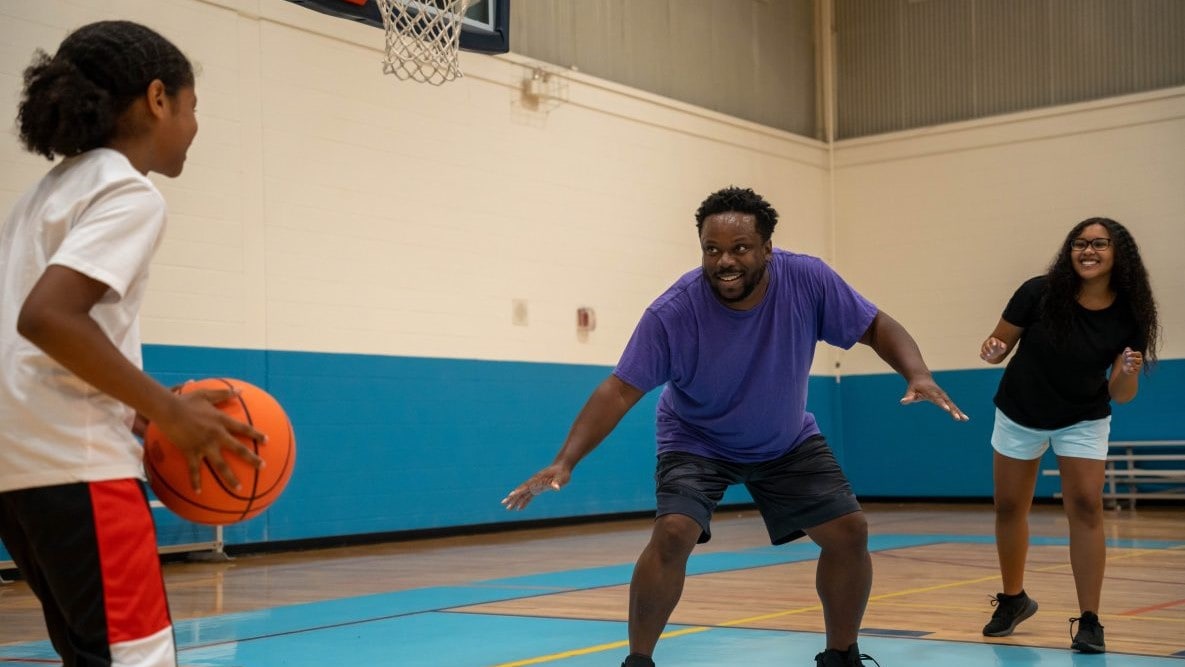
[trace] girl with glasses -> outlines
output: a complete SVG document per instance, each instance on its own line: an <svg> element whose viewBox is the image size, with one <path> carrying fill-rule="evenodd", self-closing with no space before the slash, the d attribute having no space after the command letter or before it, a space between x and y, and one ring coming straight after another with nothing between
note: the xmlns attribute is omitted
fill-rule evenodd
<svg viewBox="0 0 1185 667"><path fill-rule="evenodd" d="M993 598L994 614L983 630L984 636L1007 636L1039 607L1024 591L1023 578L1028 546L1028 520L1041 456L1050 445L1057 456L1065 510L1070 526L1070 558L1081 615L1070 619L1074 650L1089 653L1105 652L1103 629L1098 617L1105 562L1102 496L1111 417L1111 401L1125 403L1136 397L1140 372L1155 363L1159 336L1157 313L1146 270L1134 239L1124 226L1108 218L1089 218L1073 227L1046 273L1023 283L1008 303L994 331L981 345L980 358L997 365L1016 347L995 395L996 414L992 438L997 549L1004 590Z"/></svg>

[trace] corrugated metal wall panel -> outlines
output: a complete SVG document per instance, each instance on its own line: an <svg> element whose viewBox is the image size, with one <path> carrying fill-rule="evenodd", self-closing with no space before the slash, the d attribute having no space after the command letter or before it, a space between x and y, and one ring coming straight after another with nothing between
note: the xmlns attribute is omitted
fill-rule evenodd
<svg viewBox="0 0 1185 667"><path fill-rule="evenodd" d="M976 3L975 27L976 57L975 75L977 94L976 115L989 115L1039 107L1052 103L1049 75L1050 53L1045 35L1049 34L1049 11L1046 3L1032 0L997 0Z"/></svg>
<svg viewBox="0 0 1185 667"><path fill-rule="evenodd" d="M1058 103L1077 102L1130 92L1134 90L1134 77L1132 40L1133 4L1131 0L1049 0L1051 12L1049 41L1051 49L1050 75L1053 101Z"/></svg>
<svg viewBox="0 0 1185 667"><path fill-rule="evenodd" d="M1156 88L1185 84L1185 0L836 0L838 137L845 138L1119 95Z"/></svg>
<svg viewBox="0 0 1185 667"><path fill-rule="evenodd" d="M1185 0L835 0L837 137L853 137L1093 99L1185 83ZM818 136L815 43L812 0L519 0L512 15L513 49L518 53L752 121L808 136Z"/></svg>
<svg viewBox="0 0 1185 667"><path fill-rule="evenodd" d="M755 100L753 120L774 127L779 127L799 134L820 138L821 134L816 117L817 82L815 22L813 2L788 2L776 0L754 5L752 32L757 37L753 42L753 62L761 65L754 68L755 76L753 80Z"/></svg>
<svg viewBox="0 0 1185 667"><path fill-rule="evenodd" d="M1185 3L1180 0L1136 0L1134 7L1134 29L1139 38L1135 40L1134 64L1136 89L1145 90L1178 85L1185 80L1185 34L1181 31L1185 23Z"/></svg>
<svg viewBox="0 0 1185 667"><path fill-rule="evenodd" d="M813 0L519 0L511 13L512 50L540 61L559 65L741 118L806 136L816 137L816 77Z"/></svg>
<svg viewBox="0 0 1185 667"><path fill-rule="evenodd" d="M905 5L902 20L903 41L902 123L910 127L937 124L965 118L974 113L975 103L973 11L975 0L912 0Z"/></svg>
<svg viewBox="0 0 1185 667"><path fill-rule="evenodd" d="M845 0L835 4L837 93L837 125L841 135L858 136L900 129L902 112L901 51L900 17L903 6L901 2L881 0Z"/></svg>

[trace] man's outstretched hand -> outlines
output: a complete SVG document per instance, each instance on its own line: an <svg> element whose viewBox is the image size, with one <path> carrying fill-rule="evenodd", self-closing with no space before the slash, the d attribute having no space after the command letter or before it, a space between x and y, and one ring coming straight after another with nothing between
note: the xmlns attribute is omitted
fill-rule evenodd
<svg viewBox="0 0 1185 667"><path fill-rule="evenodd" d="M969 420L968 416L960 410L942 389L931 379L911 382L900 402L903 405L926 401L930 402L938 406L948 413L957 421L964 422Z"/></svg>
<svg viewBox="0 0 1185 667"><path fill-rule="evenodd" d="M570 481L571 471L558 464L553 464L536 473L525 482L510 492L501 502L509 510L522 510L537 496L549 490L558 491Z"/></svg>

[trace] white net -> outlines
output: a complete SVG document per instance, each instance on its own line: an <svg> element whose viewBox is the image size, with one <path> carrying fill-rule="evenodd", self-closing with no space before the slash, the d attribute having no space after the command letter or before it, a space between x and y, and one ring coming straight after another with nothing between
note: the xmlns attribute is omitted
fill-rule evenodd
<svg viewBox="0 0 1185 667"><path fill-rule="evenodd" d="M458 64L458 52L464 12L471 0L376 0L381 13L386 35L384 73L394 75L402 80L410 80L439 85L463 76Z"/></svg>

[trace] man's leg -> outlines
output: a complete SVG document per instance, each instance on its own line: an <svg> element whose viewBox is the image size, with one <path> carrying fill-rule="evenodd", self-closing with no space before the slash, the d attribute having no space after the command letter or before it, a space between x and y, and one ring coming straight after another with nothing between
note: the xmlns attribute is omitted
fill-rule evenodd
<svg viewBox="0 0 1185 667"><path fill-rule="evenodd" d="M816 586L823 608L828 648L844 652L856 642L860 626L870 593L872 581L872 566L868 547L868 526L862 511L847 514L804 531L821 549L816 575Z"/></svg>
<svg viewBox="0 0 1185 667"><path fill-rule="evenodd" d="M629 622L630 653L652 656L659 637L682 594L685 577L686 563L703 530L695 520L683 514L666 514L656 519L650 541L637 560L630 587Z"/></svg>

